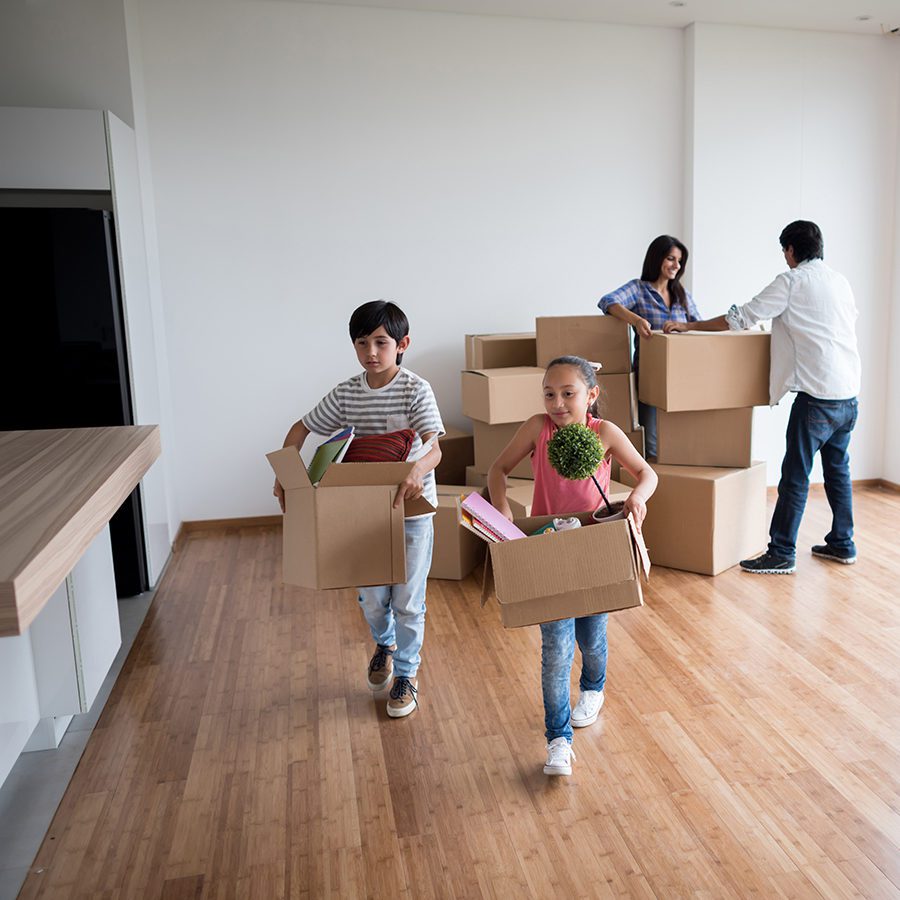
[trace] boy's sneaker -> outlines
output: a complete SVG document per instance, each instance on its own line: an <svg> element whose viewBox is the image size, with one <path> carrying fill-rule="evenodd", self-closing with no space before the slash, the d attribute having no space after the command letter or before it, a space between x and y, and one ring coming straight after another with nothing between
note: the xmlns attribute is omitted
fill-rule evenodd
<svg viewBox="0 0 900 900"><path fill-rule="evenodd" d="M398 676L394 680L387 705L387 714L391 717L404 717L413 712L418 707L416 680L403 676Z"/></svg>
<svg viewBox="0 0 900 900"><path fill-rule="evenodd" d="M387 646L378 644L369 664L367 682L369 689L376 693L386 687L393 670L392 657L394 650Z"/></svg>
<svg viewBox="0 0 900 900"><path fill-rule="evenodd" d="M811 548L812 555L818 557L846 565L856 564L857 558L856 552L842 552L828 545L816 545Z"/></svg>
<svg viewBox="0 0 900 900"><path fill-rule="evenodd" d="M740 561L740 566L743 571L760 574L793 574L796 570L796 564L795 560L787 559L774 556L767 552L758 558Z"/></svg>
<svg viewBox="0 0 900 900"><path fill-rule="evenodd" d="M565 737L558 737L549 742L547 746L547 760L543 770L544 774L551 775L571 775L572 769L571 762L576 758L571 746Z"/></svg>
<svg viewBox="0 0 900 900"><path fill-rule="evenodd" d="M604 703L604 691L587 690L581 691L579 699L571 715L571 726L577 728L587 727L595 722Z"/></svg>

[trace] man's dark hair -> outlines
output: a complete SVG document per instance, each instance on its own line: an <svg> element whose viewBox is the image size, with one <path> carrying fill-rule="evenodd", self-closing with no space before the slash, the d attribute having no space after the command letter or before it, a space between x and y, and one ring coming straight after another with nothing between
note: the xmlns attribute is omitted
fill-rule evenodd
<svg viewBox="0 0 900 900"><path fill-rule="evenodd" d="M671 300L673 304L677 303L687 310L686 293L681 281L689 256L686 246L678 239L669 235L660 235L652 241L647 250L642 268L641 281L652 282L660 277L662 263L673 248L678 248L682 255L680 268L674 279L669 280L668 285Z"/></svg>
<svg viewBox="0 0 900 900"><path fill-rule="evenodd" d="M383 300L375 300L363 304L356 309L351 316L349 324L350 339L355 342L359 338L369 335L383 325L386 332L398 343L409 334L409 323L407 317L399 307L392 302ZM403 354L398 352L396 363L401 363Z"/></svg>
<svg viewBox="0 0 900 900"><path fill-rule="evenodd" d="M823 259L824 244L821 230L814 222L803 220L797 220L786 226L781 233L779 238L782 249L792 248L797 263L814 259Z"/></svg>

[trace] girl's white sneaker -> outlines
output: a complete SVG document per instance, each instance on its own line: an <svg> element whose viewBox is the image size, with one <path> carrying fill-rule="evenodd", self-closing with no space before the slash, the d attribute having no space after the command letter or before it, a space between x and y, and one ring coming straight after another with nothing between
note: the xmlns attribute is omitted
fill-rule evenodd
<svg viewBox="0 0 900 900"><path fill-rule="evenodd" d="M571 775L572 770L571 761L576 758L571 746L565 737L559 737L552 740L547 746L547 761L543 770L546 775Z"/></svg>
<svg viewBox="0 0 900 900"><path fill-rule="evenodd" d="M571 723L573 728L580 728L588 726L595 722L604 703L604 692L588 690L580 693L579 699L571 715Z"/></svg>

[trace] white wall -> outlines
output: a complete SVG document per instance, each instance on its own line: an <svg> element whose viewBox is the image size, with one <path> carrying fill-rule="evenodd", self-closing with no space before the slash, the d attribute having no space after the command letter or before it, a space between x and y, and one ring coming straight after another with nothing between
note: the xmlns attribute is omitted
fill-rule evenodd
<svg viewBox="0 0 900 900"><path fill-rule="evenodd" d="M892 304L889 317L885 322L885 329L889 336L889 352L886 393L884 461L883 477L896 485L900 485L900 412L900 96L898 96L897 119L897 132L898 146L895 155L895 197L893 231L893 277L890 297ZM895 75L894 82L900 87L900 40L894 46Z"/></svg>
<svg viewBox="0 0 900 900"><path fill-rule="evenodd" d="M693 117L688 127L694 150L688 216L692 224L693 291L705 317L721 314L733 303L746 301L785 268L777 239L782 227L794 218L813 219L823 228L826 262L849 278L859 305L858 338L864 368L859 421L851 446L852 476L861 479L880 477L884 471L886 379L893 266L898 90L896 46L885 38L756 28L692 25ZM791 396L773 410L756 411L754 456L769 460L769 483L777 481ZM813 480L822 480L818 463Z"/></svg>
<svg viewBox="0 0 900 900"><path fill-rule="evenodd" d="M413 343L406 362L433 383L446 421L460 423L459 380L465 331L529 330L537 314L590 312L601 293L638 274L647 242L659 232L682 231L683 32L673 30L266 2L139 0L138 11L177 441L176 481L181 513L185 520L275 512L265 452L280 445L287 427L335 383L358 370L345 325L354 306L376 296L396 299L411 317Z"/></svg>
<svg viewBox="0 0 900 900"><path fill-rule="evenodd" d="M128 124L133 125L131 90L122 0L44 0L25 2L4 2L0 11L0 106L109 110Z"/></svg>

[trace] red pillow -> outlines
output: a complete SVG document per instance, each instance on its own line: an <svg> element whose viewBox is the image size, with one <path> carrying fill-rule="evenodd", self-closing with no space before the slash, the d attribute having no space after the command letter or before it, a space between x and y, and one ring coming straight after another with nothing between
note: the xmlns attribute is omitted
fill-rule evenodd
<svg viewBox="0 0 900 900"><path fill-rule="evenodd" d="M389 433L376 435L354 437L349 446L342 462L384 462L405 461L410 452L417 433L412 428Z"/></svg>

